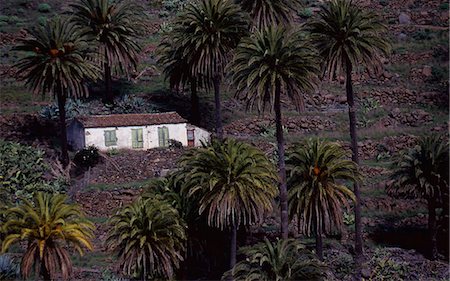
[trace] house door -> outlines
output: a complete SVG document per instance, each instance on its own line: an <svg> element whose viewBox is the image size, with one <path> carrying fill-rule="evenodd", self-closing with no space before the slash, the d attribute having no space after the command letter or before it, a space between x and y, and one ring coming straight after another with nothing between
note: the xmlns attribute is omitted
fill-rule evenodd
<svg viewBox="0 0 450 281"><path fill-rule="evenodd" d="M194 129L189 129L187 130L187 134L188 146L190 147L194 147L195 145L195 138Z"/></svg>

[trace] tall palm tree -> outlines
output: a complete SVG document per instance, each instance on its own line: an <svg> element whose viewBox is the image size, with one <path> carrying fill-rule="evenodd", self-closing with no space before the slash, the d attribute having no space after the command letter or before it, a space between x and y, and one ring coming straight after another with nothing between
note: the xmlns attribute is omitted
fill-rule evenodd
<svg viewBox="0 0 450 281"><path fill-rule="evenodd" d="M444 137L434 136L421 138L418 145L408 151L403 152L397 157L392 166L393 170L391 177L393 184L387 186L387 191L390 195L409 198L422 198L427 200L428 210L428 226L430 235L431 249L431 258L436 259L438 254L436 236L437 231L436 224L436 208L441 204L445 205L444 199L448 199L449 187L449 146L448 141L444 141Z"/></svg>
<svg viewBox="0 0 450 281"><path fill-rule="evenodd" d="M263 152L248 144L231 139L226 139L222 141L214 141L209 145L194 151L183 157L179 164L186 173L185 177L186 183L190 196L199 196L199 213L207 213L207 224L222 229L231 227L231 241L230 264L232 268L236 262L237 228L242 225L250 225L262 222L265 214L272 210L273 199L277 194L275 183L277 179L275 169Z"/></svg>
<svg viewBox="0 0 450 281"><path fill-rule="evenodd" d="M162 278L169 279L173 277L175 269L179 268L179 264L183 259L182 252L185 250L186 228L184 221L180 218L178 212L168 202L154 198L139 198L135 202L121 210L116 215L111 218L110 223L112 227L106 242L109 248L117 252L123 272L131 276L138 277L143 279Z"/></svg>
<svg viewBox="0 0 450 281"><path fill-rule="evenodd" d="M23 278L26 279L30 276L33 264L39 273L43 276L44 280L55 280L58 276L57 271L61 271L63 279L69 279L72 269L72 264L68 248L66 247L71 247L78 251L81 256L84 252L83 248L93 249L90 239L94 236L92 232L94 226L90 221L86 220L77 205L67 203L67 196L59 194L51 194L39 192L35 196L33 202L25 200L19 206L8 209L6 213L7 221L2 227L2 232L6 234L2 244L2 252L6 252L13 244L27 242L27 248L22 258L21 265L21 273Z"/></svg>
<svg viewBox="0 0 450 281"><path fill-rule="evenodd" d="M389 45L385 37L380 34L386 30L380 18L373 12L360 8L351 0L331 0L321 7L317 17L310 24L310 28L322 58L323 58L323 72L330 77L340 73L345 73L346 77L346 89L347 101L349 108L348 112L349 116L349 127L351 139L351 145L353 154L352 158L355 163L359 164L357 140L356 121L356 112L352 82L352 78L353 66L360 65L370 68L376 68L379 64L380 55L389 53ZM361 216L361 198L358 184L354 184L354 193L356 197L355 210L355 240L356 264L359 269L363 258L363 248Z"/></svg>
<svg viewBox="0 0 450 281"><path fill-rule="evenodd" d="M233 82L237 87L237 95L247 101L248 107L256 107L260 113L268 105L275 110L276 135L278 150L278 163L280 183L281 227L282 239L288 239L288 212L286 178L285 161L285 142L283 134L281 107L281 97L286 94L300 109L303 103L302 92L312 89L317 66L315 54L307 38L299 31L289 31L283 27L272 26L256 32L250 37L243 39L237 48L230 69Z"/></svg>
<svg viewBox="0 0 450 281"><path fill-rule="evenodd" d="M323 280L326 275L326 266L315 258L315 256L310 252L296 239L284 239L271 242L266 237L264 241L252 246L241 248L240 252L245 255L245 259L236 264L235 267L224 274L223 279L227 280L230 276L235 280L241 280L250 281L257 280L266 281L315 280Z"/></svg>
<svg viewBox="0 0 450 281"><path fill-rule="evenodd" d="M29 30L30 37L19 41L20 42L15 48L15 50L27 52L25 57L19 60L16 65L27 85L34 93L49 94L53 95L57 98L59 113L61 150L62 150L61 161L64 167L68 165L69 161L66 130L66 119L65 104L68 97L79 97L88 94L85 82L89 79L96 79L98 76L98 70L89 57L92 51L88 37L81 35L82 31L65 19L56 18L46 23L45 27L40 26L34 29Z"/></svg>
<svg viewBox="0 0 450 281"><path fill-rule="evenodd" d="M292 220L294 216L298 216L299 228L303 233L309 235L313 232L316 237L316 253L321 261L323 256L322 233L329 233L335 229L341 230L343 223L343 214L342 205L349 209L348 199L355 199L353 192L342 182L347 181L355 182L361 179L357 166L353 161L347 159L347 152L338 144L317 139L309 139L302 143L296 144L288 154L287 160L289 179L288 178L289 192L289 215Z"/></svg>
<svg viewBox="0 0 450 281"><path fill-rule="evenodd" d="M224 70L230 58L230 53L237 45L241 37L247 34L248 30L248 22L246 17L237 4L234 4L232 0L199 0L190 3L186 6L177 21L173 32L184 35L175 41L175 46L187 46L184 50L184 55L190 54L190 65L191 77L202 78L202 84L209 88L212 82L214 89L215 111L216 132L219 138L223 138L223 133L221 113L220 86Z"/></svg>
<svg viewBox="0 0 450 281"><path fill-rule="evenodd" d="M86 33L94 38L98 43L98 61L103 69L105 82L104 103L113 104L112 79L112 71L122 72L128 74L129 69L136 69L140 50L137 40L140 36L142 28L142 24L145 19L143 8L134 1L87 0L77 0L70 4L73 14L72 19L75 24L86 29Z"/></svg>
<svg viewBox="0 0 450 281"><path fill-rule="evenodd" d="M171 88L173 88L190 84L191 90L191 109L192 123L198 125L200 121L200 117L199 98L197 93L198 85L201 80L191 74L190 66L189 54L184 54L184 46L178 46L174 43L179 35L175 32L173 32L163 39L161 43L158 47L159 58L158 59L158 63L164 66L163 72L165 75L166 79L169 78Z"/></svg>
<svg viewBox="0 0 450 281"><path fill-rule="evenodd" d="M293 21L293 16L298 10L301 5L301 0L236 0L241 6L243 10L249 13L252 20L252 24L256 29L260 29L268 27L272 25L288 24Z"/></svg>

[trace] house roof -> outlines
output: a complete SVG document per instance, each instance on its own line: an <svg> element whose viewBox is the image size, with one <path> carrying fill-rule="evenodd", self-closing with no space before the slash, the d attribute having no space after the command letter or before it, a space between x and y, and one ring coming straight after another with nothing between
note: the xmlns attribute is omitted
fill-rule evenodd
<svg viewBox="0 0 450 281"><path fill-rule="evenodd" d="M174 112L165 112L163 113L141 114L122 114L100 115L83 116L79 116L74 119L78 120L85 128L110 127L137 126L155 125L164 124L172 124L187 123L187 120L181 117L178 113Z"/></svg>

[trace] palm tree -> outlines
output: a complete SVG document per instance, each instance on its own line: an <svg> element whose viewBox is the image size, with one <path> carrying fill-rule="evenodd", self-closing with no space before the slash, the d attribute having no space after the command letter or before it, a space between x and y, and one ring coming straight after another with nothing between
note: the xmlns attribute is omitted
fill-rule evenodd
<svg viewBox="0 0 450 281"><path fill-rule="evenodd" d="M322 280L326 275L326 266L315 258L315 256L304 247L298 240L292 239L284 239L271 242L266 237L265 241L249 247L240 248L240 253L245 254L245 259L238 263L229 271L224 274L223 279L227 280L230 276L235 280L241 280L250 281L254 280L269 281L273 280L277 281L304 280Z"/></svg>
<svg viewBox="0 0 450 281"><path fill-rule="evenodd" d="M190 3L186 6L175 25L174 30L177 34L183 34L175 42L175 46L185 46L184 51L184 55L190 54L190 66L191 76L201 79L203 85L209 88L212 80L214 89L215 111L216 132L219 138L223 138L223 132L221 116L220 86L224 70L229 60L230 53L237 45L241 37L248 33L248 21L238 5L234 4L232 0L199 0Z"/></svg>
<svg viewBox="0 0 450 281"><path fill-rule="evenodd" d="M208 225L222 229L231 227L231 243L230 264L232 268L236 262L237 228L241 225L250 225L262 222L266 213L272 210L273 199L277 194L277 190L274 184L277 179L275 169L263 152L248 144L230 139L222 141L214 141L208 146L195 150L181 158L179 164L185 172L185 184L189 190L189 196L199 196L199 214L206 213Z"/></svg>
<svg viewBox="0 0 450 281"><path fill-rule="evenodd" d="M272 26L256 32L251 37L243 39L237 48L230 68L233 84L237 86L237 94L247 101L248 107L256 107L259 112L263 111L268 103L275 112L276 135L278 150L278 163L280 183L281 227L282 239L288 239L288 212L286 180L284 139L282 126L281 99L282 95L287 95L300 109L303 103L301 93L312 88L315 74L317 70L316 58L307 38L299 31L289 31L285 28Z"/></svg>
<svg viewBox="0 0 450 281"><path fill-rule="evenodd" d="M82 31L66 20L59 18L50 21L43 27L39 27L29 30L30 37L20 41L15 50L28 52L26 56L18 61L16 65L27 85L34 93L51 94L55 96L58 102L60 129L60 137L62 154L61 161L65 168L69 162L66 131L66 119L65 104L68 97L79 97L87 94L87 89L84 83L88 79L96 79L98 70L89 57L91 50L89 41L87 37L80 35Z"/></svg>
<svg viewBox="0 0 450 281"><path fill-rule="evenodd" d="M343 214L342 205L349 209L348 199L355 200L354 193L341 181L349 181L354 182L360 180L361 176L358 171L357 166L353 161L347 159L347 152L338 144L317 139L309 139L302 143L296 144L288 154L287 160L289 179L288 178L289 192L289 215L292 220L294 216L298 217L300 231L309 235L313 232L316 237L316 253L321 261L323 256L322 233L329 233L334 229L341 230L343 223Z"/></svg>
<svg viewBox="0 0 450 281"><path fill-rule="evenodd" d="M385 36L381 36L381 33L385 31L385 27L381 22L378 16L374 13L359 7L351 0L331 0L324 5L319 12L317 18L310 23L310 28L323 61L323 69L325 74L331 77L342 72L346 73L346 87L347 101L349 108L349 125L351 140L351 145L353 154L352 159L355 163L359 164L357 140L356 121L356 111L351 77L354 66L359 65L365 66L372 69L379 65L379 59L381 54L388 54L389 46ZM361 198L358 184L354 184L354 193L356 197L355 210L355 247L356 257L355 261L359 269L363 258L363 249L361 215Z"/></svg>
<svg viewBox="0 0 450 281"><path fill-rule="evenodd" d="M177 210L164 200L159 200L155 198L148 199L140 198L138 200L121 210L116 215L111 218L110 223L112 227L106 242L109 248L118 253L119 258L123 272L132 276L144 279L161 278L169 279L173 277L175 269L179 268L179 264L183 259L182 252L185 250L184 245L186 238L185 232L186 228L184 221L180 218Z"/></svg>
<svg viewBox="0 0 450 281"><path fill-rule="evenodd" d="M392 166L393 172L391 176L393 183L387 186L387 191L390 195L409 198L422 198L427 200L428 210L428 226L430 235L431 249L431 258L436 259L438 254L436 236L437 231L436 224L436 208L441 204L445 205L444 199L448 199L449 185L449 150L448 141L444 141L444 137L434 136L429 137L422 137L419 141L418 145L408 151L402 152L395 160Z"/></svg>
<svg viewBox="0 0 450 281"><path fill-rule="evenodd" d="M191 109L192 123L198 125L200 121L200 117L199 98L197 92L198 86L198 82L202 82L196 77L191 75L190 68L189 54L184 54L184 47L175 45L173 41L176 41L177 36L176 32L172 32L167 38L163 39L158 48L159 58L158 63L164 66L163 72L167 80L169 77L170 85L172 89L179 86L185 86L186 84L190 84L191 90Z"/></svg>
<svg viewBox="0 0 450 281"><path fill-rule="evenodd" d="M90 239L94 236L92 232L94 226L90 221L86 220L77 205L67 203L67 196L60 194L51 194L39 192L35 196L33 202L25 200L19 206L8 209L6 213L7 221L2 227L2 231L6 234L2 244L2 252L6 252L11 245L24 242L27 243L27 248L22 258L21 265L21 273L23 278L26 279L30 276L33 265L45 280L55 280L58 276L57 271L59 270L62 274L63 279L69 279L72 269L72 264L69 252L67 247L72 247L79 252L80 256L84 254L83 248L93 249Z"/></svg>
<svg viewBox="0 0 450 281"><path fill-rule="evenodd" d="M103 69L105 82L104 103L113 104L112 80L111 76L113 71L122 72L128 74L129 69L136 69L140 50L137 40L140 36L142 24L145 19L144 9L134 1L87 0L78 0L70 4L73 15L72 19L75 24L86 29L86 33L94 38L98 43L98 60Z"/></svg>
<svg viewBox="0 0 450 281"><path fill-rule="evenodd" d="M236 0L241 6L243 10L249 13L252 20L252 24L256 29L260 29L268 27L274 25L284 24L286 25L292 22L294 13L297 13L298 9L301 5L301 0Z"/></svg>

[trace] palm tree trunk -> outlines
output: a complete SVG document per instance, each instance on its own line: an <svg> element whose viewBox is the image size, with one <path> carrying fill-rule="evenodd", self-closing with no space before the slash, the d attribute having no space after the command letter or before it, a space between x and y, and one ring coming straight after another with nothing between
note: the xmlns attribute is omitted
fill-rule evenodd
<svg viewBox="0 0 450 281"><path fill-rule="evenodd" d="M67 143L66 121L66 113L65 109L66 97L62 92L62 88L61 90L59 90L57 94L57 98L59 113L60 136L61 148L61 162L64 168L69 164L68 146Z"/></svg>
<svg viewBox="0 0 450 281"><path fill-rule="evenodd" d="M233 224L231 231L231 236L230 255L230 269L231 269L235 266L236 262L237 248L237 229L236 225Z"/></svg>
<svg viewBox="0 0 450 281"><path fill-rule="evenodd" d="M430 257L433 261L434 260L436 259L438 254L437 247L437 240L436 213L436 203L434 199L428 199L428 228L430 237L431 249L431 253Z"/></svg>
<svg viewBox="0 0 450 281"><path fill-rule="evenodd" d="M41 265L40 272L43 278L43 280L52 280L50 275L46 267L45 266L44 262L42 260Z"/></svg>
<svg viewBox="0 0 450 281"><path fill-rule="evenodd" d="M288 239L288 213L287 190L286 178L285 155L285 143L283 133L282 125L281 104L281 86L279 81L276 82L275 95L274 108L275 112L276 134L277 143L278 149L278 161L280 181L280 195L281 217L281 235L282 239Z"/></svg>
<svg viewBox="0 0 450 281"><path fill-rule="evenodd" d="M352 65L349 59L347 57L346 62L346 86L347 102L349 107L348 111L349 117L349 125L351 140L352 155L352 159L355 163L359 165L358 147L357 142L356 119L356 110L354 102L354 95L352 85ZM361 279L360 278L361 274L361 268L363 260L363 243L362 232L361 209L361 200L360 191L358 183L354 183L354 192L356 200L354 209L355 215L355 263L357 271L357 278Z"/></svg>
<svg viewBox="0 0 450 281"><path fill-rule="evenodd" d="M104 80L105 78L105 89L103 101L106 104L113 104L113 100L112 83L111 71L111 67L109 64L107 53L106 49L105 51L104 74L105 75Z"/></svg>
<svg viewBox="0 0 450 281"><path fill-rule="evenodd" d="M193 124L198 125L199 125L200 121L199 99L197 92L197 83L195 79L192 79L190 85L191 83L191 110L192 120Z"/></svg>
<svg viewBox="0 0 450 281"><path fill-rule="evenodd" d="M223 131L221 114L221 110L220 89L220 78L219 76L215 76L213 80L214 85L214 89L215 109L216 133L219 140L223 140Z"/></svg>
<svg viewBox="0 0 450 281"><path fill-rule="evenodd" d="M316 224L316 253L320 261L323 261L323 242L322 231L320 225L317 225L317 221Z"/></svg>

